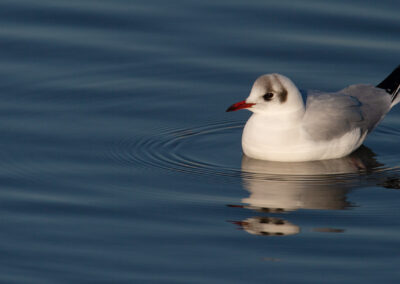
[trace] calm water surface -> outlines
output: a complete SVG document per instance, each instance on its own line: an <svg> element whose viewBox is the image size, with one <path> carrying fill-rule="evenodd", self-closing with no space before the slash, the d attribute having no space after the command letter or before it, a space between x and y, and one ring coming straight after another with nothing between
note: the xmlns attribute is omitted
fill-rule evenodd
<svg viewBox="0 0 400 284"><path fill-rule="evenodd" d="M399 1L257 1L179 1L3 0L0 4L0 129L2 134L0 141L0 283L339 283L398 283L400 260L400 107L395 108L358 151L351 156L338 160L288 164L257 161L242 156L240 143L242 127L249 116L248 112L224 113L228 106L247 97L252 82L260 74L274 72L285 74L304 89L336 90L352 83L378 83L400 62Z"/></svg>

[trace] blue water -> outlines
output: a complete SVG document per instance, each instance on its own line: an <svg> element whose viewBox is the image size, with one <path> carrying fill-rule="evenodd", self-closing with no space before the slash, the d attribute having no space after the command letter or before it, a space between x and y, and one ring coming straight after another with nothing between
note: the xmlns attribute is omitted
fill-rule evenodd
<svg viewBox="0 0 400 284"><path fill-rule="evenodd" d="M357 153L340 160L287 165L253 160L242 157L240 141L242 128L250 112L225 113L225 109L233 103L245 99L255 78L263 73L278 72L290 77L299 87L332 91L353 83L378 83L399 64L400 26L398 1L269 1L253 0L249 1L73 0L2 0L0 4L0 244L0 283L368 283L400 281L400 147L400 107L394 108Z"/></svg>

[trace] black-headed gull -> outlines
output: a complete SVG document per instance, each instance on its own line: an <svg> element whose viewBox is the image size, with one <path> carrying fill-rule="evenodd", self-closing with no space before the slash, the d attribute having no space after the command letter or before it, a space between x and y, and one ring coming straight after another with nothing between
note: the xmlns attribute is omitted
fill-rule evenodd
<svg viewBox="0 0 400 284"><path fill-rule="evenodd" d="M383 81L376 86L370 85L352 85L334 93L327 93L316 91L307 91L307 100L305 106L300 92L293 82L285 76L278 74L268 74L260 76L254 83L248 98L229 107L226 111L235 111L241 109L248 109L254 113L247 122L244 128L242 138L242 146L244 154L252 158L265 160L290 162L295 161L307 161L339 158L348 155L359 147L367 136L385 116L393 106L400 102L399 90L400 86L400 65Z"/></svg>

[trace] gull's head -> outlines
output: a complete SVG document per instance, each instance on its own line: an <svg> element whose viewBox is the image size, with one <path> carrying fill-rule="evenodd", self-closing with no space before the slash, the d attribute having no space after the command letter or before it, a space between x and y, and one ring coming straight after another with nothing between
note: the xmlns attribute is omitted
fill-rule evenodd
<svg viewBox="0 0 400 284"><path fill-rule="evenodd" d="M300 93L292 81L288 78L279 74L266 74L257 78L252 87L250 94L246 100L234 104L227 109L227 112L242 109L247 109L255 113L270 113L286 111L293 111L304 107L303 101Z"/></svg>

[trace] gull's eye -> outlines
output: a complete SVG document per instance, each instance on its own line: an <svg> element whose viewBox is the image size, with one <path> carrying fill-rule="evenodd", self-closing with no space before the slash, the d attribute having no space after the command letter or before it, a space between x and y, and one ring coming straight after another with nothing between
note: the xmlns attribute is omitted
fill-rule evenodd
<svg viewBox="0 0 400 284"><path fill-rule="evenodd" d="M273 98L274 94L271 92L266 93L264 96L263 94L263 98L265 101L269 101Z"/></svg>

